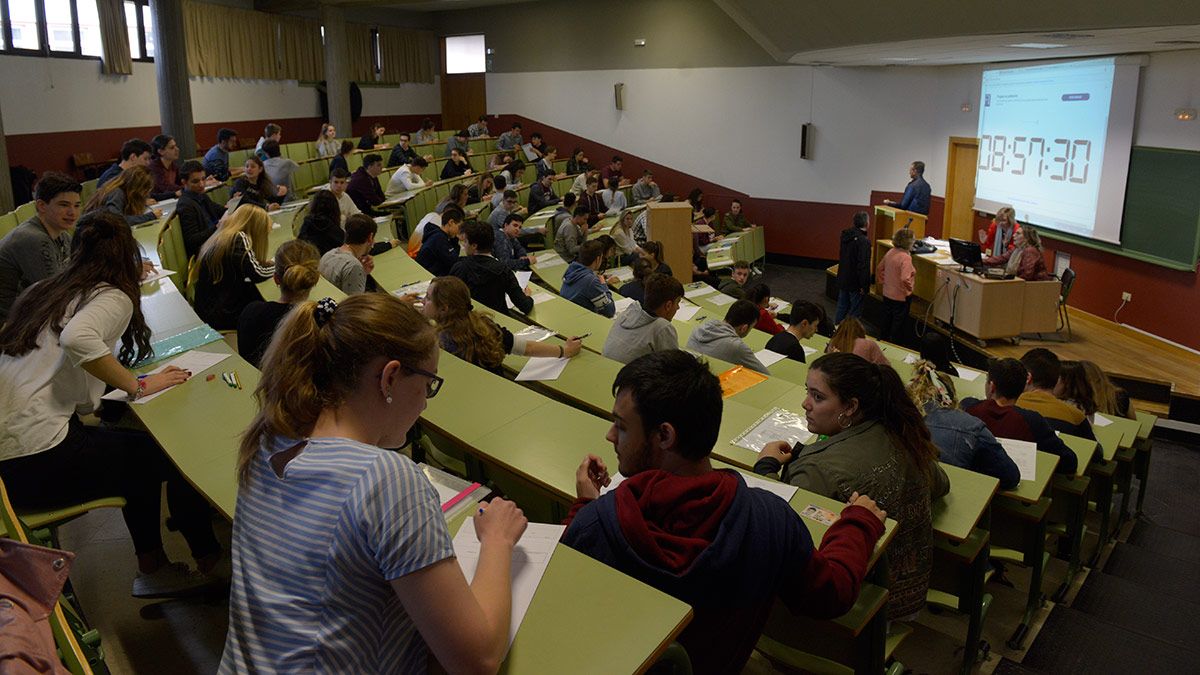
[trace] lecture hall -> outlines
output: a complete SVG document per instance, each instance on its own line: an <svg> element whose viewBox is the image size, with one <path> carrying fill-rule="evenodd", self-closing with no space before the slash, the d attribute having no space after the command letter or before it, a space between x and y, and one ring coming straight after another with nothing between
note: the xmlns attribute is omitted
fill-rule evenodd
<svg viewBox="0 0 1200 675"><path fill-rule="evenodd" d="M713 0L0 0L0 245L0 670L24 673L264 673L1043 674L1195 671L1200 655L1190 620L1200 614L1200 320L1200 5L1167 1L833 3Z"/></svg>

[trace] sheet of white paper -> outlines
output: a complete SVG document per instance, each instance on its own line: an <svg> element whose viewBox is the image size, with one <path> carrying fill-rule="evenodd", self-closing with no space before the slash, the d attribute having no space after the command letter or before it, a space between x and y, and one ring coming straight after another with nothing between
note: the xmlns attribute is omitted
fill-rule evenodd
<svg viewBox="0 0 1200 675"><path fill-rule="evenodd" d="M713 293L718 290L707 284L701 284L700 286L686 290L685 293L685 297L690 298L696 298Z"/></svg>
<svg viewBox="0 0 1200 675"><path fill-rule="evenodd" d="M768 367L788 357L785 355L766 349L762 349L754 354L763 365Z"/></svg>
<svg viewBox="0 0 1200 675"><path fill-rule="evenodd" d="M570 359L553 357L531 357L515 378L516 381L539 381L556 380L562 374Z"/></svg>
<svg viewBox="0 0 1200 675"><path fill-rule="evenodd" d="M146 374L157 374L169 366L175 366L181 369L189 371L196 376L231 356L227 353L214 353L194 350L186 352L154 369ZM119 401L128 401L128 394L122 390L116 389L103 396L104 399ZM134 404L145 404L175 387L171 387L142 397L132 402Z"/></svg>
<svg viewBox="0 0 1200 675"><path fill-rule="evenodd" d="M817 354L819 350L813 347L801 344L802 348L807 360L807 357Z"/></svg>
<svg viewBox="0 0 1200 675"><path fill-rule="evenodd" d="M628 282L633 280L633 270L628 266L622 266L607 271L606 274L616 277L623 282Z"/></svg>
<svg viewBox="0 0 1200 675"><path fill-rule="evenodd" d="M537 258L536 266L542 268L548 268L566 264L566 261L560 256L556 254L544 254Z"/></svg>
<svg viewBox="0 0 1200 675"><path fill-rule="evenodd" d="M739 472L748 487L764 489L778 496L787 502L799 491L797 487L776 481L768 480L746 472ZM626 478L618 472L610 476L610 484L600 490L600 495L605 494L615 489Z"/></svg>
<svg viewBox="0 0 1200 675"><path fill-rule="evenodd" d="M565 526L536 523L529 523L513 551L511 567L511 592L512 598L509 640L510 645L526 614L559 540L565 530ZM468 582L472 581L478 565L481 549L472 518L469 522L464 522L453 541L456 557Z"/></svg>
<svg viewBox="0 0 1200 675"><path fill-rule="evenodd" d="M543 303L550 300L556 297L546 292L535 292L532 297L535 305Z"/></svg>
<svg viewBox="0 0 1200 675"><path fill-rule="evenodd" d="M910 365L915 364L919 360L917 356L913 354L909 353L904 356L903 362Z"/></svg>
<svg viewBox="0 0 1200 675"><path fill-rule="evenodd" d="M424 297L430 284L430 280L425 280L405 285L392 292L398 297L408 294L416 294L419 296Z"/></svg>
<svg viewBox="0 0 1200 675"><path fill-rule="evenodd" d="M967 368L960 365L955 367L958 372L961 379L968 381L976 381L983 373L977 370Z"/></svg>
<svg viewBox="0 0 1200 675"><path fill-rule="evenodd" d="M1005 451L1018 467L1021 480L1036 480L1036 456L1037 448L1036 443L1006 438L998 438Z"/></svg>
<svg viewBox="0 0 1200 675"><path fill-rule="evenodd" d="M527 162L536 162L539 158L536 152L534 152L533 147L531 143L526 143L521 146L525 154Z"/></svg>
<svg viewBox="0 0 1200 675"><path fill-rule="evenodd" d="M553 335L554 332L538 326L530 326L514 334L538 342L543 341Z"/></svg>
<svg viewBox="0 0 1200 675"><path fill-rule="evenodd" d="M681 321L689 321L699 312L700 307L689 303L685 305L682 303L674 318Z"/></svg>
<svg viewBox="0 0 1200 675"><path fill-rule="evenodd" d="M1093 426L1100 427L1105 427L1112 424L1113 420L1101 414L1097 413L1094 416Z"/></svg>
<svg viewBox="0 0 1200 675"><path fill-rule="evenodd" d="M620 314L629 307L636 303L636 300L629 298L618 298L614 300L615 310L616 314Z"/></svg>
<svg viewBox="0 0 1200 675"><path fill-rule="evenodd" d="M164 269L157 269L148 275L148 276L141 280L141 284L145 285L170 276L176 274L175 271Z"/></svg>
<svg viewBox="0 0 1200 675"><path fill-rule="evenodd" d="M532 271L516 271L515 275L521 288L524 289L528 286L532 276Z"/></svg>
<svg viewBox="0 0 1200 675"><path fill-rule="evenodd" d="M727 305L735 302L735 298L724 294L719 294L705 300L711 304L719 306Z"/></svg>

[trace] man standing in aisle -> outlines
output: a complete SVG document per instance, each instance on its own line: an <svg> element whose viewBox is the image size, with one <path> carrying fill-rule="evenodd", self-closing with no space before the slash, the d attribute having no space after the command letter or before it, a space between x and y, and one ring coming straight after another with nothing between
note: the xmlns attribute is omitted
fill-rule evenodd
<svg viewBox="0 0 1200 675"><path fill-rule="evenodd" d="M838 294L835 324L840 324L845 317L861 318L863 299L870 285L870 244L867 230L869 223L869 214L865 211L860 211L854 215L852 226L841 232L838 272L837 276Z"/></svg>
<svg viewBox="0 0 1200 675"><path fill-rule="evenodd" d="M928 216L931 196L931 188L924 178L925 163L921 161L914 161L909 168L910 181L906 187L901 201L885 200L885 204Z"/></svg>

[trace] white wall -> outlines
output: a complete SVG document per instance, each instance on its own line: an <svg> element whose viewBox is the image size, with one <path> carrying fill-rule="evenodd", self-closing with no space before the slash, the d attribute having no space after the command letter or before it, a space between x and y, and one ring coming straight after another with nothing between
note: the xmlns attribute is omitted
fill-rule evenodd
<svg viewBox="0 0 1200 675"><path fill-rule="evenodd" d="M11 135L160 125L154 64L134 62L132 76L105 76L100 73L100 61L33 57L0 56L0 105L5 133ZM195 123L237 122L243 120L310 118L319 115L319 100L315 89L292 81L267 81L191 78L191 95ZM437 114L440 110L440 86L436 81L432 84L408 84L395 87L363 87L363 115Z"/></svg>
<svg viewBox="0 0 1200 675"><path fill-rule="evenodd" d="M861 68L776 67L517 73L499 73L486 76L489 111L522 115L756 197L851 204L866 204L871 189L901 190L907 180L907 164L919 158L927 163L926 176L936 194L944 194L948 137L975 135L981 66ZM1200 104L1200 50L1153 54L1143 73L1134 144L1200 150L1200 122L1180 123L1170 116L1176 107ZM798 126L809 120L815 125L814 160L800 160ZM625 111L614 110L613 83L625 83ZM971 112L961 112L963 102L971 103Z"/></svg>

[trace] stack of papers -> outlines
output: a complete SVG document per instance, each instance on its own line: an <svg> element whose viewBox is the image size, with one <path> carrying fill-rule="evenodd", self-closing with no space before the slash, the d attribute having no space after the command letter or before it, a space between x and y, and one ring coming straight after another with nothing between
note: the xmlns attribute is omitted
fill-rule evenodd
<svg viewBox="0 0 1200 675"><path fill-rule="evenodd" d="M721 306L731 304L736 301L733 297L722 293L706 299L706 301L713 305Z"/></svg>
<svg viewBox="0 0 1200 675"><path fill-rule="evenodd" d="M695 298L713 293L717 290L710 285L705 283L701 283L693 287L689 287L685 292L685 298Z"/></svg>
<svg viewBox="0 0 1200 675"><path fill-rule="evenodd" d="M630 266L622 266L607 271L606 274L613 276L623 282L629 282L633 280L633 272Z"/></svg>
<svg viewBox="0 0 1200 675"><path fill-rule="evenodd" d="M997 438L1008 455L1018 467L1021 480L1036 480L1036 457L1037 447L1035 443L1013 439L1003 438Z"/></svg>
<svg viewBox="0 0 1200 675"><path fill-rule="evenodd" d="M535 264L540 267L551 267L566 264L566 261L559 255L555 252L545 252L538 256L537 256Z"/></svg>
<svg viewBox="0 0 1200 675"><path fill-rule="evenodd" d="M765 366L769 368L772 365L788 357L784 355L767 349L762 349L755 353L755 357Z"/></svg>

